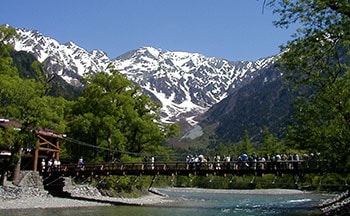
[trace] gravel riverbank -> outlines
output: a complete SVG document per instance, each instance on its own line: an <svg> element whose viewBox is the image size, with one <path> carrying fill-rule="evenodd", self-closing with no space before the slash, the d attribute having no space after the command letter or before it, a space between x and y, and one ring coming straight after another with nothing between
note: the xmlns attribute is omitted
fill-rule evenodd
<svg viewBox="0 0 350 216"><path fill-rule="evenodd" d="M21 198L12 200L4 200L0 201L0 210L9 209L26 209L49 208L65 208L88 207L101 206L124 205L147 205L163 203L165 201L161 197L154 195L148 195L141 198L120 198L98 197L84 197L84 200L80 200L68 198L48 197Z"/></svg>
<svg viewBox="0 0 350 216"><path fill-rule="evenodd" d="M47 191L41 189L30 187L23 187L8 186L4 187L0 187L0 209L25 209L48 208L64 208L101 206L124 205L157 205L172 202L172 199L166 199L166 197L151 193L139 198L121 198L102 196L98 190L91 186L81 186L73 188L70 192L72 198L64 198L54 197L47 193ZM204 191L212 193L224 193L247 194L298 194L306 192L295 190L274 189L262 190L222 190L187 188L163 188L162 191Z"/></svg>
<svg viewBox="0 0 350 216"><path fill-rule="evenodd" d="M98 193L95 188L88 186L80 187L77 189L72 191L72 198L67 198L53 197L44 190L42 190L35 188L22 188L13 186L9 187L8 186L4 187L0 187L0 210L5 209L25 209L48 208L63 208L86 207L101 206L124 205L153 205L171 201L164 199L164 197L153 194L149 194L139 198L125 198L109 197L103 196Z"/></svg>
<svg viewBox="0 0 350 216"><path fill-rule="evenodd" d="M53 208L71 208L76 207L99 206L124 205L154 205L167 203L173 201L170 199L166 199L166 197L151 193L139 198L122 198L102 196L100 192L95 187L89 186L76 186L70 190L71 198L64 198L54 197L42 189L33 187L3 186L5 187L0 187L0 209L18 209ZM161 191L195 191L206 191L212 193L225 193L248 194L286 194L305 193L297 190L283 190L279 189L259 190L213 190L189 188L166 188ZM151 190L157 192L157 190Z"/></svg>
<svg viewBox="0 0 350 216"><path fill-rule="evenodd" d="M4 181L4 185L0 187L0 209L26 209L49 208L62 208L85 207L121 205L143 205L160 204L166 202L170 202L170 200L166 199L162 196L157 195L157 193L150 193L139 198L126 198L103 196L97 188L89 185L81 185L73 183L70 178L65 179L65 186L63 190L65 198L59 197L55 197L48 193L48 191L44 189L43 182L40 178L39 173L30 171L22 171L21 174L22 177L18 184L14 185L11 181Z"/></svg>

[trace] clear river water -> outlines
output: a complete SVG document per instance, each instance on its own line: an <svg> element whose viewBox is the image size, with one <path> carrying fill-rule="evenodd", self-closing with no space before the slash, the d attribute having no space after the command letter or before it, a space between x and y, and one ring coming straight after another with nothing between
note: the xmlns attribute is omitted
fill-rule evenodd
<svg viewBox="0 0 350 216"><path fill-rule="evenodd" d="M202 216L249 215L281 215L285 216L300 215L317 215L321 213L315 206L323 199L329 198L329 195L309 192L305 193L281 193L277 190L272 192L266 191L254 192L226 190L206 190L186 188L158 188L157 190L169 196L165 199L170 199L175 201L168 203L159 204L152 206L122 206L100 207L69 208L49 209L33 209L4 211L0 211L0 216L6 215L9 216L65 216L97 216L101 215L108 216L116 215L127 216L188 216L198 215Z"/></svg>

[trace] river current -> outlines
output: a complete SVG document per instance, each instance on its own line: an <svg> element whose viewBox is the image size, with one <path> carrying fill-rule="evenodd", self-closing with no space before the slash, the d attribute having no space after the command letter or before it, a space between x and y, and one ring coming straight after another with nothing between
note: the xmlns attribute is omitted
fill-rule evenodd
<svg viewBox="0 0 350 216"><path fill-rule="evenodd" d="M317 215L321 213L315 206L323 199L330 198L325 194L307 192L303 193L294 193L290 191L284 193L283 190L250 191L218 190L206 190L187 188L158 188L157 190L169 196L165 199L170 199L175 201L168 203L159 204L152 206L123 206L76 208L19 210L2 212L0 210L0 215L17 216L21 215L34 216L97 216L101 215L108 216L116 215L127 216L188 216L198 215L202 216L249 215L281 215L285 216L300 215Z"/></svg>

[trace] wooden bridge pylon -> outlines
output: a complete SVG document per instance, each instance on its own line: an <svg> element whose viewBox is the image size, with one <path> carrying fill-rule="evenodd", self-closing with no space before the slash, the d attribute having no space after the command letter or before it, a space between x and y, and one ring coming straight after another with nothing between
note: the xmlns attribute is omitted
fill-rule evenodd
<svg viewBox="0 0 350 216"><path fill-rule="evenodd" d="M40 151L44 151L52 153L52 158L58 160L59 160L60 156L60 139L63 139L63 134L57 134L53 132L51 132L40 130L36 130L35 133L38 139L37 141L37 145L35 149L34 156L34 160L33 171L37 171L39 157L39 153Z"/></svg>

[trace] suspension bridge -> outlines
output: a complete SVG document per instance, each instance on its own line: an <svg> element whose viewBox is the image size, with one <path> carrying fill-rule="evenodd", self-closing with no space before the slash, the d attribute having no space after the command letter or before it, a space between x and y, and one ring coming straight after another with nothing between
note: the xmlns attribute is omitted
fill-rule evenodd
<svg viewBox="0 0 350 216"><path fill-rule="evenodd" d="M63 177L68 177L86 179L102 179L108 176L133 176L137 177L146 176L151 176L153 177L149 187L149 191L158 176L171 176L175 178L178 176L187 176L191 178L195 176L200 176L209 177L208 180L214 176L230 176L232 179L235 176L252 176L251 184L258 175L262 177L266 174L273 174L275 177L271 184L275 184L276 179L280 176L292 174L294 181L291 185L298 186L300 178L306 174L314 173L321 176L324 173L341 173L341 171L336 169L329 171L325 169L325 164L320 161L312 161L302 160L296 161L292 161L283 161L273 162L271 161L250 163L248 167L247 164L237 161L232 161L228 163L200 162L195 163L183 162L169 162L143 163L121 162L98 164L89 163L82 165L76 163L72 164L64 164L60 166L48 168L43 174L45 188L50 191L57 190L61 191L64 186L64 182Z"/></svg>
<svg viewBox="0 0 350 216"><path fill-rule="evenodd" d="M310 161L301 160L299 161L284 161L274 162L270 161L262 162L254 162L249 164L238 161L226 162L184 162L166 162L146 163L120 162L100 164L88 163L83 165L75 164L65 164L58 167L48 168L47 173L58 173L64 176L104 176L115 175L122 176L137 175L135 176L147 175L156 176L154 175L181 176L188 176L192 175L201 176L215 175L219 176L234 175L249 175L262 176L266 174L270 174L281 175L285 174L302 175L309 173L317 173L319 174L325 172L321 163L310 163Z"/></svg>
<svg viewBox="0 0 350 216"><path fill-rule="evenodd" d="M153 176L161 175L174 176L188 176L192 175L199 176L207 176L212 175L216 176L237 175L247 175L262 176L266 174L274 174L277 176L286 174L290 174L296 176L301 176L310 173L319 174L326 173L343 173L344 170L339 169L330 162L323 160L293 160L265 161L247 162L235 160L228 162L197 162L175 161L139 162L118 162L94 164L95 163L86 163L82 166L76 163L66 164L62 164L56 167L52 165L44 170L43 174L47 176L53 174L63 176L108 176L112 175L125 176L135 175L134 176L148 175ZM34 163L33 171L40 169L40 164L38 163L40 151L49 152L52 159L59 160L60 149L59 144L59 140L65 140L68 142L101 150L126 154L134 154L136 153L118 151L103 147L96 146L67 137L64 135L51 132L41 131L36 132L38 138L39 148L35 150L33 159Z"/></svg>
<svg viewBox="0 0 350 216"><path fill-rule="evenodd" d="M321 175L324 173L346 173L346 171L339 169L329 161L313 160L291 160L269 161L243 162L238 160L227 162L220 161L216 162L211 161L207 162L166 161L146 162L122 162L102 163L98 164L94 163L86 163L82 165L75 163L55 165L50 166L46 165L44 170L39 159L53 159L59 161L61 149L60 146L60 140L64 140L67 142L82 146L90 147L99 150L125 154L131 154L135 155L135 153L118 151L85 143L68 137L63 134L58 134L52 131L39 130L35 132L38 139L38 146L31 155L34 172L40 170L45 185L55 187L61 188L63 181L63 177L82 177L86 178L91 177L120 176L152 176L155 178L160 175L167 176L243 176L247 175L258 176L263 176L266 174L272 174L276 176L281 176L286 174L292 175L297 179L305 174L314 174Z"/></svg>

